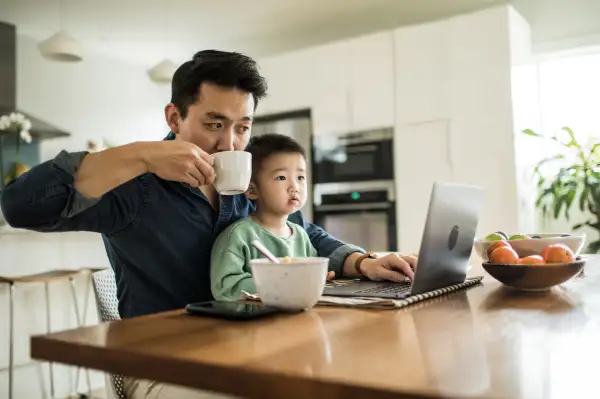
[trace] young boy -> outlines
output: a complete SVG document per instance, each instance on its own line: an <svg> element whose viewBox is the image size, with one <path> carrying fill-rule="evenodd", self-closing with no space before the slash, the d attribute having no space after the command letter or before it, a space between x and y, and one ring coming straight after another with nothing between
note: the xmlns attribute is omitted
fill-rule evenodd
<svg viewBox="0 0 600 399"><path fill-rule="evenodd" d="M250 244L256 238L277 257L294 257L317 256L317 252L312 245L306 232L302 227L287 220L289 215L297 211L305 204L307 196L306 167L305 152L299 144L287 136L276 134L268 134L251 138L246 150L252 154L252 179L246 194L256 205L256 212L232 224L220 234L213 245L210 270L212 294L216 300L233 300L241 298L243 290L252 293L256 292L250 269L250 260L265 257Z"/></svg>

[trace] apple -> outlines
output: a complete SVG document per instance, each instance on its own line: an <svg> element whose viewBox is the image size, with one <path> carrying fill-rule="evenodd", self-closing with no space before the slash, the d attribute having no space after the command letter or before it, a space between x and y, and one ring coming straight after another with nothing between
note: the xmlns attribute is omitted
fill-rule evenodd
<svg viewBox="0 0 600 399"><path fill-rule="evenodd" d="M521 234L518 234L510 236L509 240L523 240L530 239L530 237L526 235Z"/></svg>
<svg viewBox="0 0 600 399"><path fill-rule="evenodd" d="M485 237L484 241L492 241L505 240L505 237L498 233L491 233Z"/></svg>

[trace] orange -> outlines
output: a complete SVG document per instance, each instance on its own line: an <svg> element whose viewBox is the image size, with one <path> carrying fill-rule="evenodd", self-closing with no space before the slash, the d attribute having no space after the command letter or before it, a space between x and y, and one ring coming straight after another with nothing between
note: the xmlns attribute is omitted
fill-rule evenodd
<svg viewBox="0 0 600 399"><path fill-rule="evenodd" d="M500 240L492 242L488 247L487 252L488 259L489 258L490 258L491 253L497 248L502 247L510 247L511 249L511 245L505 240Z"/></svg>
<svg viewBox="0 0 600 399"><path fill-rule="evenodd" d="M574 262L575 258L573 251L565 245L560 243L558 244L552 244L545 248L542 252L542 256L547 263L561 263Z"/></svg>
<svg viewBox="0 0 600 399"><path fill-rule="evenodd" d="M545 264L546 262L542 256L540 255L531 255L522 258L517 261L518 264L527 265L534 265Z"/></svg>
<svg viewBox="0 0 600 399"><path fill-rule="evenodd" d="M515 264L519 258L518 254L509 246L502 246L493 250L490 255L490 262L496 264Z"/></svg>

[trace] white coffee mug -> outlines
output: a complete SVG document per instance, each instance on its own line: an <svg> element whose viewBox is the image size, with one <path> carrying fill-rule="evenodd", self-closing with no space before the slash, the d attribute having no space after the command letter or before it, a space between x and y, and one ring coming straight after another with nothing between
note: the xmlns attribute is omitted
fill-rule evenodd
<svg viewBox="0 0 600 399"><path fill-rule="evenodd" d="M213 154L214 162L214 168L216 177L214 184L215 189L222 195L235 195L244 193L247 189L250 183L252 168L252 160L251 153L244 151L225 151Z"/></svg>

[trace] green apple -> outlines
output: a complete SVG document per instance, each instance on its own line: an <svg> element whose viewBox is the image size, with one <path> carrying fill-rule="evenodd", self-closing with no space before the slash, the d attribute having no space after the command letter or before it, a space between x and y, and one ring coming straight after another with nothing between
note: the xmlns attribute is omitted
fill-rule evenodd
<svg viewBox="0 0 600 399"><path fill-rule="evenodd" d="M509 237L509 240L523 240L530 239L530 237L526 235L521 234L517 234Z"/></svg>
<svg viewBox="0 0 600 399"><path fill-rule="evenodd" d="M492 241L505 240L505 237L502 235L498 233L491 233L485 237L484 241Z"/></svg>

